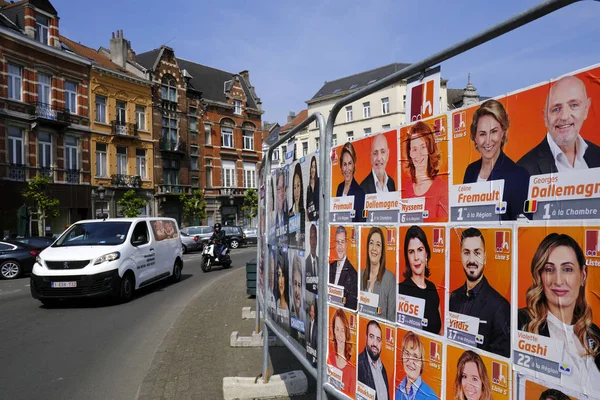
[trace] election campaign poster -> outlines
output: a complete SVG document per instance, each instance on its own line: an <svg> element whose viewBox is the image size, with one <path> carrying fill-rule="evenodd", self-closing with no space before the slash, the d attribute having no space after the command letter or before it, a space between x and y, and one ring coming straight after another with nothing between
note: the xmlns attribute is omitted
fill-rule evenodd
<svg viewBox="0 0 600 400"><path fill-rule="evenodd" d="M600 299L598 295L600 288L600 225L567 226L549 222L539 226L519 226L518 231L518 321L514 336L513 362L516 369L524 374L529 374L554 384L580 391L593 397L600 397L600 328Z"/></svg>
<svg viewBox="0 0 600 400"><path fill-rule="evenodd" d="M448 344L446 350L446 363L445 390L447 399L483 399L506 400L511 399L512 377L510 366L506 361L489 356L479 351L456 345Z"/></svg>
<svg viewBox="0 0 600 400"><path fill-rule="evenodd" d="M289 333L290 331L290 303L292 299L290 293L290 279L288 253L288 249L285 247L275 247L275 261L276 265L274 277L275 281L276 299L275 298L276 309L275 322L283 329Z"/></svg>
<svg viewBox="0 0 600 400"><path fill-rule="evenodd" d="M594 65L504 96L498 97L451 113L452 131L452 186L450 191L451 221L482 221L515 220L519 218L538 220L589 219L600 218L600 133L596 127L600 121L600 87L597 83L600 66Z"/></svg>
<svg viewBox="0 0 600 400"><path fill-rule="evenodd" d="M443 344L439 339L433 339L416 331L397 328L396 357L395 399L437 399L442 398L442 367L445 363L444 359Z"/></svg>
<svg viewBox="0 0 600 400"><path fill-rule="evenodd" d="M299 160L291 164L289 172L290 185L289 192L288 229L288 245L292 248L296 248L304 250L305 242L305 229L307 218L305 191L308 183L309 163L306 157L301 157Z"/></svg>
<svg viewBox="0 0 600 400"><path fill-rule="evenodd" d="M289 181L288 170L288 166L286 165L283 167L275 170L275 179L274 183L275 187L275 196L274 200L275 207L273 225L274 223L276 243L279 245L287 245L288 241L288 217L289 205L286 194L288 191Z"/></svg>
<svg viewBox="0 0 600 400"><path fill-rule="evenodd" d="M392 399L394 395L395 367L396 332L395 326L387 324L375 319L359 315L358 342L356 400Z"/></svg>
<svg viewBox="0 0 600 400"><path fill-rule="evenodd" d="M269 274L267 278L267 283L265 295L266 308L269 315L272 320L276 320L276 309L277 299L279 298L279 294L277 278L277 263L278 257L277 246L268 245L268 254L267 261L265 261L269 263Z"/></svg>
<svg viewBox="0 0 600 400"><path fill-rule="evenodd" d="M374 227L360 227L360 265L358 278L359 282L359 312L365 314L384 319L393 324L396 320L396 301L397 295L396 276L397 254L397 243L398 229L394 227L374 226Z"/></svg>
<svg viewBox="0 0 600 400"><path fill-rule="evenodd" d="M264 271L265 263L268 258L265 253L265 239L266 235L259 234L257 237L257 245L260 255L258 261L258 283L257 294L261 307L265 307L265 275ZM266 194L265 175L260 173L259 178L259 207L258 209L259 225L258 233L262 233L266 232ZM268 179L270 179L269 175Z"/></svg>
<svg viewBox="0 0 600 400"><path fill-rule="evenodd" d="M357 340L358 318L356 314L330 305L328 308L328 320L327 333L328 337L327 362L327 381L338 390L354 399L356 389L357 359Z"/></svg>
<svg viewBox="0 0 600 400"><path fill-rule="evenodd" d="M320 186L319 175L321 171L318 170L318 164L319 150L306 156L306 161L308 164L308 168L303 168L303 174L308 173L308 175L303 175L306 188L306 194L305 199L306 205L305 209L306 213L306 219L311 222L317 222L319 218L320 200Z"/></svg>
<svg viewBox="0 0 600 400"><path fill-rule="evenodd" d="M445 336L451 340L505 357L510 357L511 335L511 307L510 309L512 270L512 237L513 231L511 226L489 227L455 226L450 229L450 249L448 317Z"/></svg>
<svg viewBox="0 0 600 400"><path fill-rule="evenodd" d="M447 222L449 210L448 196L449 172L449 138L447 119L447 115L442 115L400 127L401 200L401 223Z"/></svg>
<svg viewBox="0 0 600 400"><path fill-rule="evenodd" d="M514 400L583 400L589 398L576 391L557 385L551 384L524 374L515 373L516 384Z"/></svg>
<svg viewBox="0 0 600 400"><path fill-rule="evenodd" d="M334 147L331 154L331 170L332 174L331 189L332 198L330 204L330 222L344 223L349 222L397 222L399 205L397 153L398 131L392 130ZM365 207L367 200L369 208Z"/></svg>
<svg viewBox="0 0 600 400"><path fill-rule="evenodd" d="M352 310L357 310L358 294L358 255L357 246L359 233L357 227L352 226L336 225L330 224L330 234L328 288L328 302L346 307Z"/></svg>
<svg viewBox="0 0 600 400"><path fill-rule="evenodd" d="M398 245L398 252L399 256L397 278L398 285L397 316L396 321L400 324L416 330L422 330L443 336L443 327L445 319L446 289L445 291L447 253L446 248L446 227L442 225L413 225L413 226L400 226L400 237Z"/></svg>
<svg viewBox="0 0 600 400"><path fill-rule="evenodd" d="M305 280L304 251L292 249L288 249L289 261L290 266L289 271L290 314L290 320L291 336L299 342L303 347L305 344L305 327L307 322L307 318L305 296Z"/></svg>
<svg viewBox="0 0 600 400"><path fill-rule="evenodd" d="M441 69L439 66L427 70L422 74L414 75L407 80L406 93L406 114L408 123L412 123L436 115L440 114L440 97L441 75Z"/></svg>

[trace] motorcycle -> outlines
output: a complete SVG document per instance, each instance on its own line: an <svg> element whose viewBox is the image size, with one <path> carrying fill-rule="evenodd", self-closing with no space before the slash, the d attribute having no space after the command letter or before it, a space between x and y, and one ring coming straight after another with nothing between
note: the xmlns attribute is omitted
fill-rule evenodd
<svg viewBox="0 0 600 400"><path fill-rule="evenodd" d="M225 248L218 260L218 262L215 253L217 250L217 245L214 241L211 243L207 243L204 247L202 253L201 264L201 268L203 272L208 272L216 265L220 265L224 268L229 268L232 262L231 258L229 254L230 250L228 246L224 244Z"/></svg>

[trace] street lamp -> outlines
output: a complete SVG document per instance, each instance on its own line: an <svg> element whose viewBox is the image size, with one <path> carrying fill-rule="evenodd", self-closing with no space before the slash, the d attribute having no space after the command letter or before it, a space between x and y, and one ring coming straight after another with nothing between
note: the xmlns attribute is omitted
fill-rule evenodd
<svg viewBox="0 0 600 400"><path fill-rule="evenodd" d="M105 193L106 189L104 188L102 184L100 184L97 190L98 196L101 202L101 215L104 219L103 204L105 197Z"/></svg>

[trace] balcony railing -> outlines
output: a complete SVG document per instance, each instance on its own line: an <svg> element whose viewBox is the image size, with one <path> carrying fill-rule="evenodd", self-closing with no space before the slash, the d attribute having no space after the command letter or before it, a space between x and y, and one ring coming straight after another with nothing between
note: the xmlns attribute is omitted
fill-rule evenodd
<svg viewBox="0 0 600 400"><path fill-rule="evenodd" d="M138 129L137 124L133 123L123 123L119 121L115 120L111 121L112 129L112 134L121 136L138 137Z"/></svg>
<svg viewBox="0 0 600 400"><path fill-rule="evenodd" d="M80 182L80 171L77 169L70 169L66 170L66 182L70 184L79 184Z"/></svg>
<svg viewBox="0 0 600 400"><path fill-rule="evenodd" d="M25 172L26 168L25 165L21 164L12 164L8 165L8 177L10 180L21 181L25 181Z"/></svg>
<svg viewBox="0 0 600 400"><path fill-rule="evenodd" d="M181 153L186 153L186 145L185 141L179 140L169 140L162 138L161 138L159 142L159 147L161 151L167 151Z"/></svg>
<svg viewBox="0 0 600 400"><path fill-rule="evenodd" d="M54 182L54 169L51 167L39 167L38 172L39 175L47 179L51 182Z"/></svg>
<svg viewBox="0 0 600 400"><path fill-rule="evenodd" d="M114 186L119 187L140 188L142 185L142 181L140 176L134 175L130 175L116 174L111 176L111 184Z"/></svg>
<svg viewBox="0 0 600 400"><path fill-rule="evenodd" d="M192 193L192 189L191 185L169 184L165 184L163 185L159 185L158 188L158 194L190 194Z"/></svg>
<svg viewBox="0 0 600 400"><path fill-rule="evenodd" d="M51 104L43 103L40 102L36 103L30 103L30 113L34 115L36 119L39 119L67 125L70 124L70 111L65 108L52 106Z"/></svg>

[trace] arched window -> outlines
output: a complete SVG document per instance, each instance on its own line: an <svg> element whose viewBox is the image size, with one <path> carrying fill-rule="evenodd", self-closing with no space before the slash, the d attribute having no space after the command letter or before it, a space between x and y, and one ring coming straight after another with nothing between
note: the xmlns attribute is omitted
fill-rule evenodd
<svg viewBox="0 0 600 400"><path fill-rule="evenodd" d="M177 83L175 79L170 75L163 75L161 82L161 98L168 101L177 102Z"/></svg>

